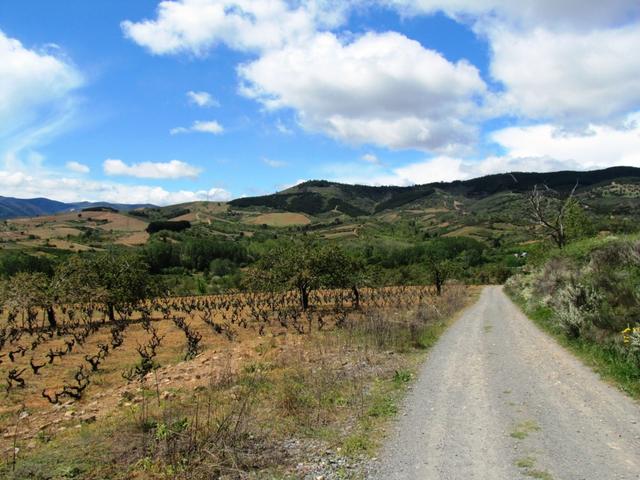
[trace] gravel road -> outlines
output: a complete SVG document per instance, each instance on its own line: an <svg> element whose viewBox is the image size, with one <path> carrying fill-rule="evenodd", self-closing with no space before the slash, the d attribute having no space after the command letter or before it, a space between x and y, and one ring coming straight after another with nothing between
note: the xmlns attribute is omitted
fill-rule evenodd
<svg viewBox="0 0 640 480"><path fill-rule="evenodd" d="M401 479L506 480L539 478L545 480L589 480L640 479L640 406L613 387L608 385L529 321L498 287L486 287L479 298L443 336L431 352L407 400L396 427L382 453L372 478L383 480Z"/></svg>

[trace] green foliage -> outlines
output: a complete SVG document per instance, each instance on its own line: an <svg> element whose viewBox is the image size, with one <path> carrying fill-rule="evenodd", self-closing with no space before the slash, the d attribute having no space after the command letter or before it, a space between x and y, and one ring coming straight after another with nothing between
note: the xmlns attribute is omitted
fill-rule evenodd
<svg viewBox="0 0 640 480"><path fill-rule="evenodd" d="M572 199L567 206L565 216L565 228L568 242L592 236L596 233L595 227L591 219L586 213L584 207L576 199Z"/></svg>
<svg viewBox="0 0 640 480"><path fill-rule="evenodd" d="M191 227L191 223L187 221L168 221L161 220L157 221L150 222L146 229L146 231L150 234L156 233L164 230L169 231L180 232L190 228Z"/></svg>
<svg viewBox="0 0 640 480"><path fill-rule="evenodd" d="M34 305L45 307L52 304L92 302L103 303L109 307L109 314L113 317L113 310L128 304L132 304L158 294L157 284L150 278L148 266L136 252L111 250L94 254L70 256L66 262L58 264L51 279L41 274L19 274L11 278L9 285L14 285L13 290L19 291L30 299L29 291L36 287L44 299L37 302L33 299ZM29 282L34 286L29 288Z"/></svg>
<svg viewBox="0 0 640 480"><path fill-rule="evenodd" d="M216 268L219 276L221 271L226 270L231 273L239 266L244 264L250 259L245 247L239 243L221 240L210 237L184 237L180 243L165 241L152 241L143 248L143 257L148 264L152 273L161 273L171 268L180 267L189 270L203 272Z"/></svg>
<svg viewBox="0 0 640 480"><path fill-rule="evenodd" d="M299 291L302 309L307 309L309 295L311 291L321 287L334 288L356 288L363 280L361 262L351 258L338 246L320 242L308 237L299 240L281 243L266 253L251 270L248 281L250 287L268 291L280 291L293 289Z"/></svg>
<svg viewBox="0 0 640 480"><path fill-rule="evenodd" d="M40 272L50 276L53 272L54 267L54 263L49 257L32 255L19 251L2 251L0 254L0 277L8 278L18 273L23 272L31 273Z"/></svg>
<svg viewBox="0 0 640 480"><path fill-rule="evenodd" d="M628 391L640 392L640 358L625 342L623 330L636 326L640 315L640 242L636 240L610 239L588 239L569 246L565 251L568 255L560 256L555 253L546 263L527 275L521 275L510 279L507 285L509 291L518 299L537 321L564 340L568 345L591 363L597 363L602 370L623 384Z"/></svg>
<svg viewBox="0 0 640 480"><path fill-rule="evenodd" d="M31 273L25 272L20 272L11 277L3 286L0 290L0 303L10 309L19 309L27 311L37 308L42 308L50 305L49 286L49 278L42 273L38 272Z"/></svg>
<svg viewBox="0 0 640 480"><path fill-rule="evenodd" d="M152 220L153 221L169 220L186 214L190 213L190 209L176 205L177 206L161 207L163 208L151 207L137 210L133 210L127 213L133 216Z"/></svg>
<svg viewBox="0 0 640 480"><path fill-rule="evenodd" d="M97 287L105 291L105 301L108 305L119 306L134 303L157 294L155 287L149 276L149 268L140 255L130 252L117 253L113 251L107 251L88 257L88 268L95 276Z"/></svg>

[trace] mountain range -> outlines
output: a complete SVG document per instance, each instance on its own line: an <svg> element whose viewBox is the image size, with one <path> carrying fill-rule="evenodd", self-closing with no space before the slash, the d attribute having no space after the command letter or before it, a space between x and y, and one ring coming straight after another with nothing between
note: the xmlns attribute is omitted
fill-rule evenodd
<svg viewBox="0 0 640 480"><path fill-rule="evenodd" d="M146 204L120 204L105 202L86 202L66 203L44 198L21 199L12 197L6 197L0 196L0 219L5 219L23 217L31 217L56 214L58 213L75 211L93 207L107 207L123 211L127 211L139 208L152 207L154 205Z"/></svg>

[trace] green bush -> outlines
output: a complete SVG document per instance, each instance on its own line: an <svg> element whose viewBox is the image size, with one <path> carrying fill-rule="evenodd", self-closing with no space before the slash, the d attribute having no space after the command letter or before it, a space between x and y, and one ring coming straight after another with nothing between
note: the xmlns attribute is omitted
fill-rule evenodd
<svg viewBox="0 0 640 480"><path fill-rule="evenodd" d="M543 309L548 313L542 322L556 332L560 332L569 340L580 346L581 351L599 350L599 355L615 363L625 364L630 361L638 366L633 374L640 378L640 362L628 334L637 328L640 317L640 240L607 238L609 239L591 239L567 249L563 257L554 255L545 264L526 275L514 276L507 284L507 288L531 312L537 312Z"/></svg>

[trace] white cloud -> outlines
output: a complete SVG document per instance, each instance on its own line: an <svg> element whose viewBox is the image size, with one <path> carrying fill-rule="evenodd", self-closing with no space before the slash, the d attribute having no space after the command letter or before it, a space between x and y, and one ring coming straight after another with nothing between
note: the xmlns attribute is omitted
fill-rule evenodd
<svg viewBox="0 0 640 480"><path fill-rule="evenodd" d="M590 169L610 167L615 165L640 166L640 115L632 115L623 129L600 124L592 124L583 132L564 131L550 124L502 129L492 134L492 139L503 147L511 158L549 158L569 168ZM537 170L536 165L531 165L532 170Z"/></svg>
<svg viewBox="0 0 640 480"><path fill-rule="evenodd" d="M68 106L69 95L83 84L83 77L69 61L61 57L53 47L39 51L26 49L19 41L8 37L0 29L0 91L0 139L35 122L42 117L48 118Z"/></svg>
<svg viewBox="0 0 640 480"><path fill-rule="evenodd" d="M191 127L180 127L174 128L170 130L170 134L172 135L195 132L208 133L216 135L220 134L224 132L223 126L216 121L195 121Z"/></svg>
<svg viewBox="0 0 640 480"><path fill-rule="evenodd" d="M407 15L430 14L441 11L454 18L465 20L469 16L476 17L481 16L508 22L521 26L543 25L557 27L583 29L612 26L636 20L640 15L640 4L635 0L521 0L517 1L511 0L379 0L378 2L398 9Z"/></svg>
<svg viewBox="0 0 640 480"><path fill-rule="evenodd" d="M110 175L132 176L139 178L164 179L193 178L197 177L202 170L189 164L178 160L173 160L169 162L145 162L129 165L118 159L108 159L103 162L103 169L105 174Z"/></svg>
<svg viewBox="0 0 640 480"><path fill-rule="evenodd" d="M243 81L241 93L260 102L268 109L294 108L302 126L310 131L321 131L336 139L352 143L369 143L396 149L411 148L427 150L451 151L474 143L476 128L468 122L477 112L478 99L485 93L485 85L475 67L464 61L451 63L436 51L426 49L417 42L397 33L390 32L381 34L369 33L349 43L342 42L332 33L319 34L302 46L290 45L276 51L267 52L257 60L239 67L239 73Z"/></svg>
<svg viewBox="0 0 640 480"><path fill-rule="evenodd" d="M262 161L263 163L272 168L282 168L288 165L286 162L267 158L263 158Z"/></svg>
<svg viewBox="0 0 640 480"><path fill-rule="evenodd" d="M59 135L70 126L76 112L77 100L74 92L84 84L83 75L75 67L62 53L59 47L51 44L38 49L28 49L18 40L8 37L0 29L0 164L12 171L22 168L38 166L45 157L35 149Z"/></svg>
<svg viewBox="0 0 640 480"><path fill-rule="evenodd" d="M483 121L508 115L524 121L536 120L555 130L560 127L577 131L592 123L610 129L606 138L614 137L627 113L640 108L640 55L634 55L640 40L640 3L636 0L521 0L263 0L162 0L153 19L121 24L125 35L154 54L186 54L199 56L222 44L234 50L254 54L256 58L238 67L241 94L260 102L267 111L292 110L300 127L351 144L366 144L395 149L417 149L449 159L471 154ZM489 74L499 87L487 87L475 66L465 61L449 62L444 56L399 33L369 33L359 36L350 32L335 33L353 9L376 6L389 6L404 15L427 15L440 11L471 27L477 35L488 42L490 52ZM193 126L171 129L172 134L200 131L217 134L224 130L217 122L196 122ZM544 166L570 161L548 157L524 156L519 158L546 158ZM493 157L492 162L515 161L509 154ZM199 101L194 96L207 92L188 92L195 104L207 102L205 95ZM285 134L291 131L278 121L276 128Z"/></svg>
<svg viewBox="0 0 640 480"><path fill-rule="evenodd" d="M24 173L20 172L16 172L4 171L0 170L0 184L3 188L3 192L7 192L11 189L22 185L28 177ZM3 193L3 196L8 195L8 193Z"/></svg>
<svg viewBox="0 0 640 480"><path fill-rule="evenodd" d="M509 114L531 119L551 120L564 125L581 125L595 121L616 122L619 117L640 106L640 56L633 54L640 43L640 3L636 0L614 0L605 2L598 0L521 0L379 0L407 15L432 14L440 10L461 22L471 24L477 34L487 39L491 52L490 70L492 77L503 85L505 91L493 96L494 104L487 114L494 116Z"/></svg>
<svg viewBox="0 0 640 480"><path fill-rule="evenodd" d="M560 33L539 29L526 33L497 28L488 33L492 51L491 75L505 86L504 100L508 109L529 118L550 118L565 124L615 119L640 105L640 56L633 53L640 44L640 24L607 30L598 30L587 33Z"/></svg>
<svg viewBox="0 0 640 480"><path fill-rule="evenodd" d="M504 150L504 155L493 155L477 160L446 156L438 156L391 169L373 164L363 168L362 164L333 165L327 171L331 178L342 182L378 185L406 185L474 178L485 175L515 171L534 172L548 172L564 170L592 170L621 165L640 167L640 114L629 115L624 127L616 128L603 124L590 125L585 132L566 131L550 124L505 128L493 133L490 138Z"/></svg>
<svg viewBox="0 0 640 480"><path fill-rule="evenodd" d="M120 24L126 36L156 55L186 53L199 56L220 44L225 44L233 49L241 51L263 51L280 47L291 42L303 42L315 32L316 28L336 25L343 20L343 13L349 2L342 2L338 0L325 0L294 2L283 0L166 0L159 3L156 19L137 22L125 21Z"/></svg>
<svg viewBox="0 0 640 480"><path fill-rule="evenodd" d="M377 156L373 154L369 153L365 154L361 157L362 160L368 163L375 164L379 164L380 162Z"/></svg>
<svg viewBox="0 0 640 480"><path fill-rule="evenodd" d="M150 203L158 205L165 205L195 201L229 201L232 197L230 192L222 188L216 187L206 190L192 191L188 190L170 191L158 186L138 185L130 185L108 182L89 181L82 179L59 177L48 175L28 175L22 172L10 172L0 170L0 184L2 188L3 195L22 198L45 197L66 202L93 201L104 201L118 203Z"/></svg>
<svg viewBox="0 0 640 480"><path fill-rule="evenodd" d="M377 186L386 185L393 185L404 186L441 181L449 181L464 178L464 174L460 170L463 164L462 160L454 157L444 156L437 156L424 161L411 163L400 167L388 168L383 165L370 163L365 166L361 163L341 164L331 165L325 168L325 174L332 180L343 183L371 185Z"/></svg>
<svg viewBox="0 0 640 480"><path fill-rule="evenodd" d="M223 133L224 129L218 122L214 121L196 121L191 128L193 131L214 134L218 134Z"/></svg>
<svg viewBox="0 0 640 480"><path fill-rule="evenodd" d="M66 168L71 171L84 174L90 172L90 168L86 165L75 161L71 161L66 163Z"/></svg>
<svg viewBox="0 0 640 480"><path fill-rule="evenodd" d="M186 93L188 98L191 103L200 107L216 107L220 105L219 103L210 93L202 91L190 91Z"/></svg>

